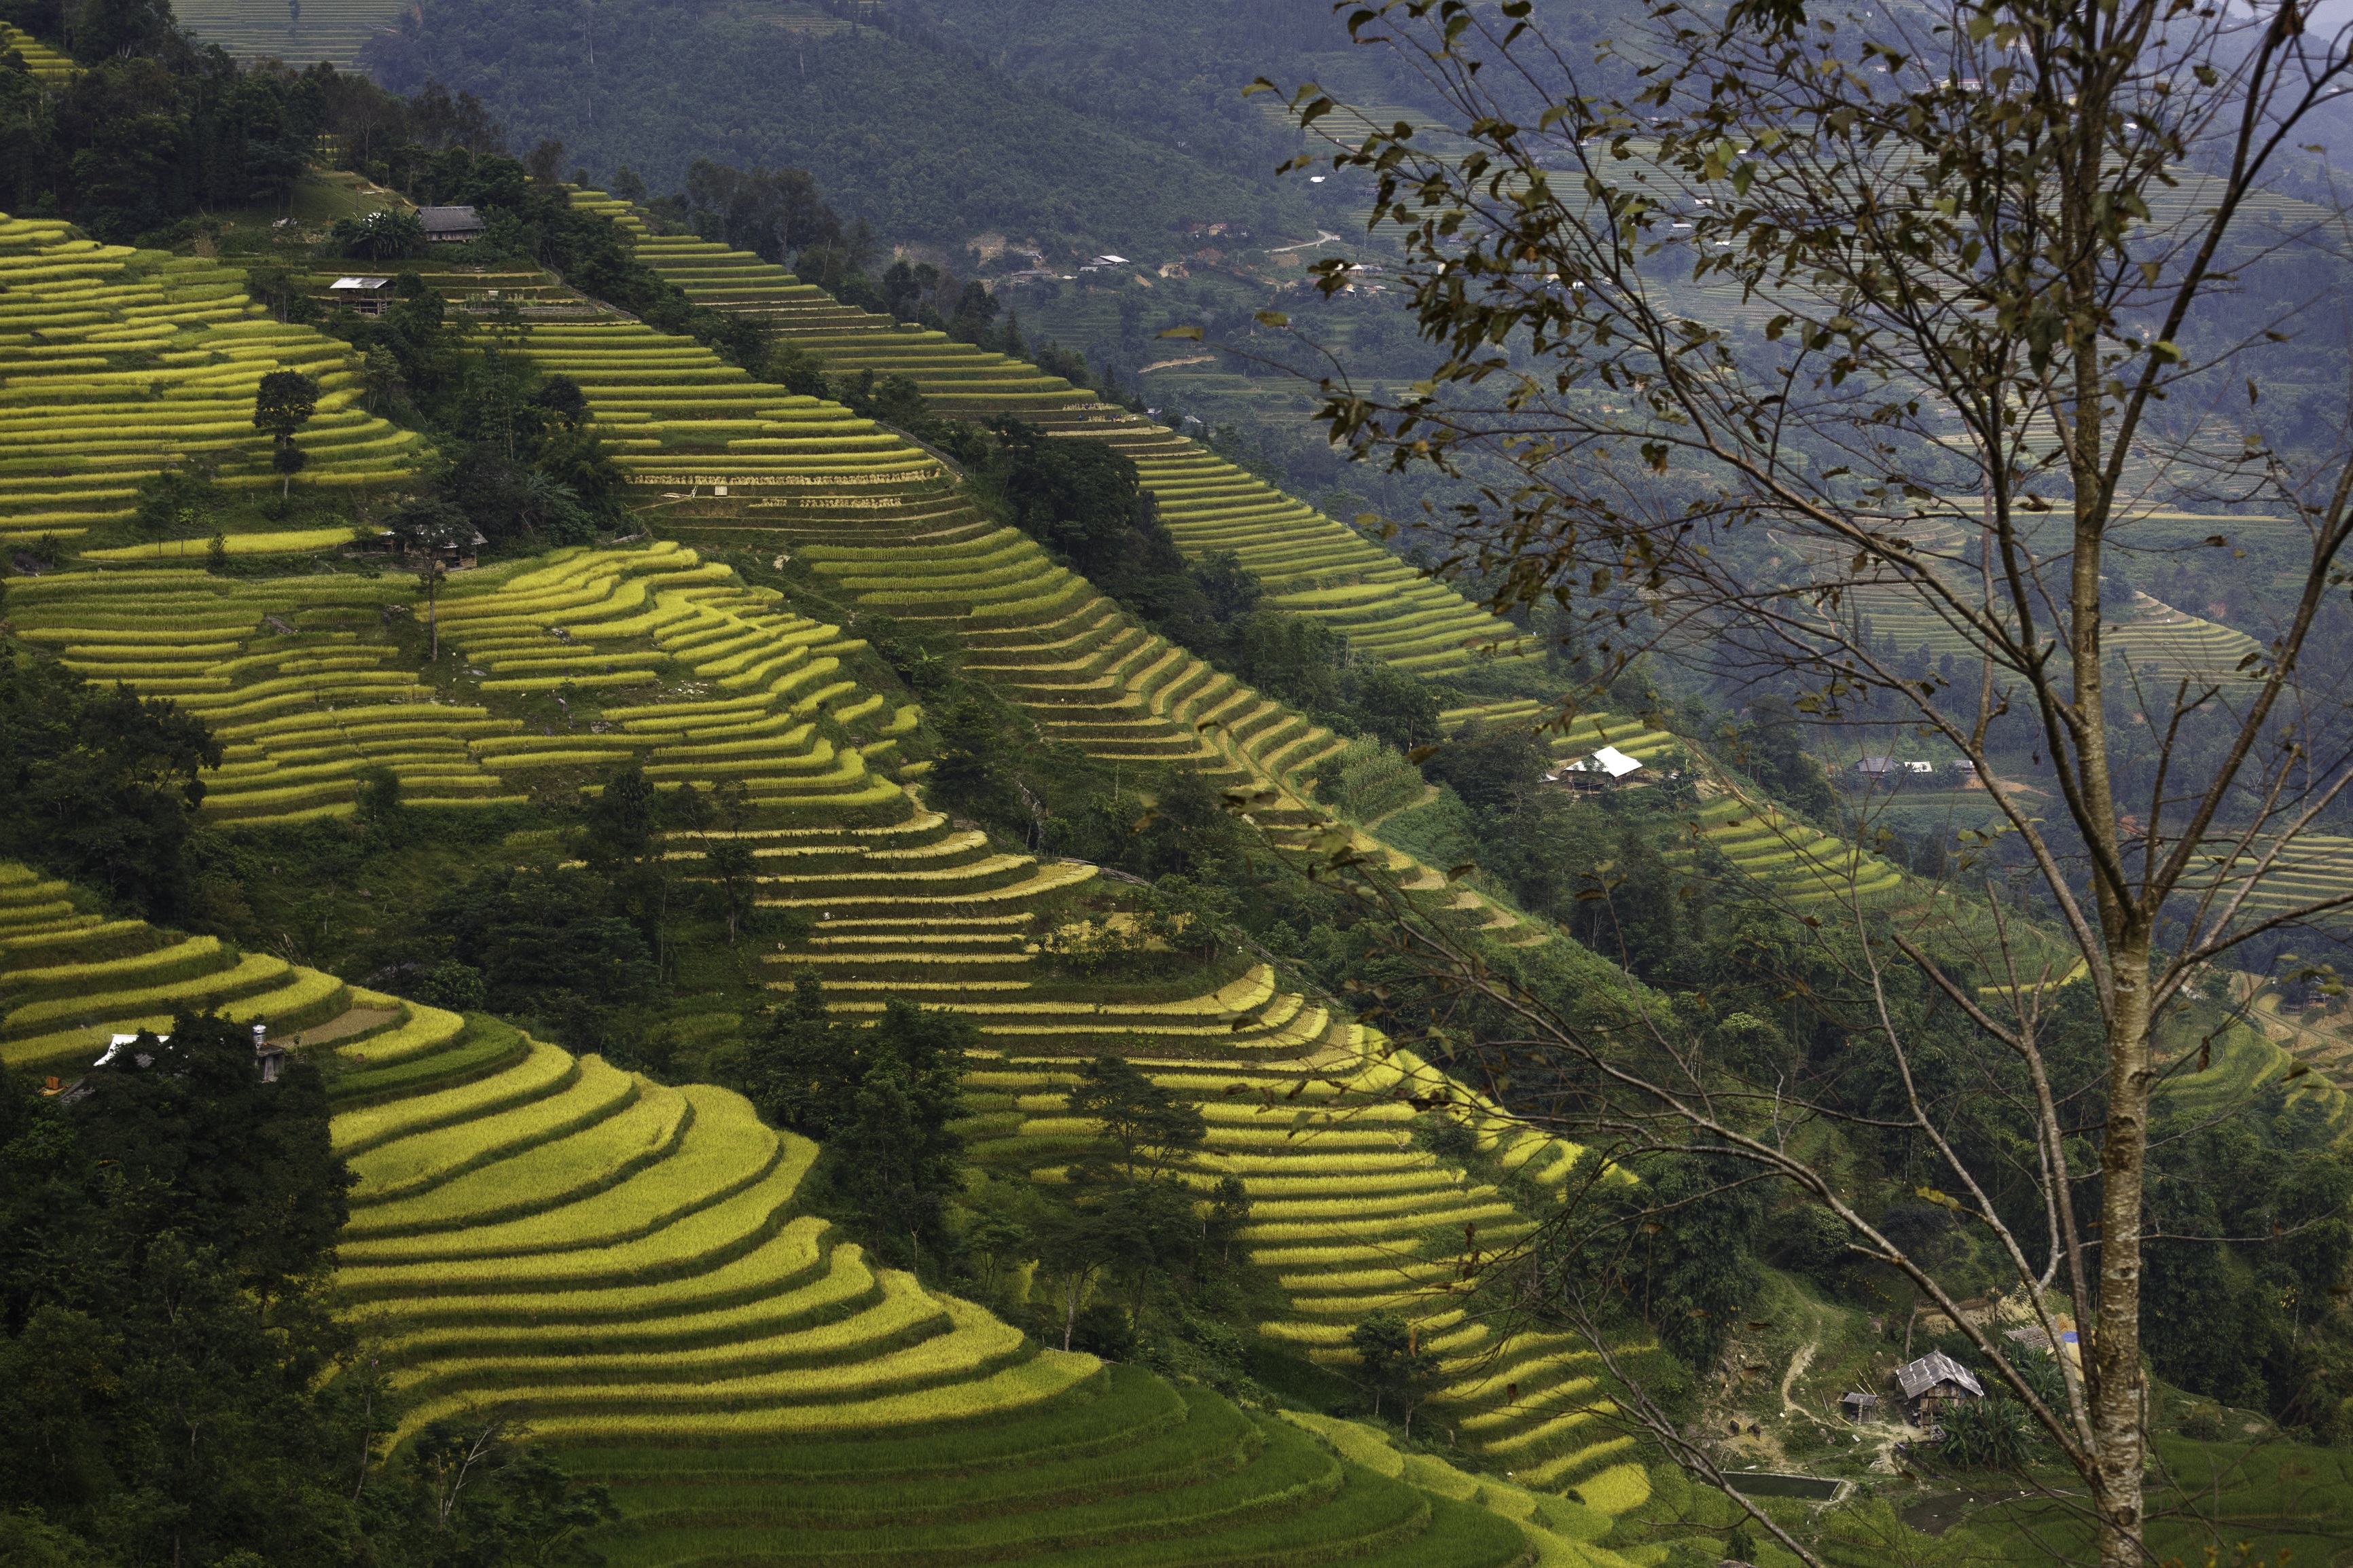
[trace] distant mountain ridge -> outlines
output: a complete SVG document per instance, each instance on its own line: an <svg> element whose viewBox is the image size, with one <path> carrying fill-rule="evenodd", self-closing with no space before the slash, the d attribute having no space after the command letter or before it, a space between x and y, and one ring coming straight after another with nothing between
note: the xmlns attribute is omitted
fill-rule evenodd
<svg viewBox="0 0 2353 1568"><path fill-rule="evenodd" d="M1234 223L1260 235L1312 236L1305 198L1271 177L1280 152L1235 85L1204 84L1200 97L1226 104L1187 119L1241 127L1233 136L1203 137L1215 159L1175 143L1195 139L1160 125L1143 134L988 67L963 50L839 20L808 7L729 4L693 14L640 0L614 0L593 14L547 1L430 0L362 50L362 62L387 87L407 93L433 79L478 94L505 125L512 144L562 141L566 159L602 174L627 163L659 189L675 185L692 159L807 168L844 216L863 218L891 242L925 241L956 249L984 231L1038 240L1063 255L1100 248L1152 253L1165 237L1194 223Z"/></svg>

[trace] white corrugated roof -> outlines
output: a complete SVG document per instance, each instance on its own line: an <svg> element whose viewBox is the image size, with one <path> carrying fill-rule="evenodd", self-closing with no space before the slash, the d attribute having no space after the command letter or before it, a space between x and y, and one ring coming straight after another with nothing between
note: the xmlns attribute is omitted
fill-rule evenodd
<svg viewBox="0 0 2353 1568"><path fill-rule="evenodd" d="M384 287L392 282L391 278L384 276L350 276L340 278L328 287L332 289L372 289Z"/></svg>
<svg viewBox="0 0 2353 1568"><path fill-rule="evenodd" d="M1642 763L1611 746L1604 746L1594 753L1594 761L1613 778L1621 777L1644 766Z"/></svg>
<svg viewBox="0 0 2353 1568"><path fill-rule="evenodd" d="M1942 1352L1933 1352L1895 1373L1896 1381L1905 1398L1915 1398L1941 1383L1949 1381L1965 1388L1972 1394L1982 1398L1984 1390L1973 1374Z"/></svg>

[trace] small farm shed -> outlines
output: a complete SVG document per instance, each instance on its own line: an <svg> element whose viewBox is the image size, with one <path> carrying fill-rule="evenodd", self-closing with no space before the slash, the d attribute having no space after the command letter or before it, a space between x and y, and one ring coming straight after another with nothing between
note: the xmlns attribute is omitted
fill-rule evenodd
<svg viewBox="0 0 2353 1568"><path fill-rule="evenodd" d="M1965 1398L1984 1398L1984 1389L1973 1374L1942 1352L1933 1352L1895 1372L1895 1381L1904 1404L1915 1423L1934 1420L1944 1408Z"/></svg>
<svg viewBox="0 0 2353 1568"><path fill-rule="evenodd" d="M484 232L484 226L474 206L422 206L417 211L428 243L462 243L477 238Z"/></svg>
<svg viewBox="0 0 2353 1568"><path fill-rule="evenodd" d="M332 303L348 306L361 315L380 315L391 297L393 279L385 276L358 275L339 278L328 287L327 293Z"/></svg>
<svg viewBox="0 0 2353 1568"><path fill-rule="evenodd" d="M1643 768L1644 764L1637 759L1611 746L1605 745L1594 753L1593 762L1612 779L1622 778Z"/></svg>
<svg viewBox="0 0 2353 1568"><path fill-rule="evenodd" d="M1876 1418L1883 1402L1880 1395L1860 1392L1851 1392L1842 1395L1840 1402L1850 1420L1858 1424Z"/></svg>

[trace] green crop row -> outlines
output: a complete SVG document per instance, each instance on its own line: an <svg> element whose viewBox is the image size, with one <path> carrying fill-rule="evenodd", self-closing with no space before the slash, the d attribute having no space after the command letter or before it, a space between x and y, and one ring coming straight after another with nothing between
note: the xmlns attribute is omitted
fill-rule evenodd
<svg viewBox="0 0 2353 1568"><path fill-rule="evenodd" d="M463 1088L337 1116L332 1131L336 1153L348 1157L397 1139L482 1116L553 1093L575 1079L579 1068L570 1055L557 1047L534 1041L523 1060L507 1071ZM433 1048L412 1039L407 1049L391 1038L376 1042L369 1059L385 1064ZM438 1012L435 1022L453 1038L462 1023L455 1015Z"/></svg>
<svg viewBox="0 0 2353 1568"><path fill-rule="evenodd" d="M707 1088L691 1092L697 1115L668 1157L651 1161L624 1181L605 1184L591 1195L561 1205L536 1206L516 1219L468 1224L451 1235L423 1234L346 1246L341 1255L353 1264L386 1264L405 1258L438 1260L606 1246L651 1235L685 1215L723 1201L765 1178L786 1154L776 1136L758 1124L746 1101ZM503 1124L522 1120L513 1112L501 1118L502 1135L523 1141L501 1143L496 1148L473 1128L454 1128L427 1139L458 1138L474 1131L470 1160L489 1150L490 1157L476 1159L475 1166L490 1165L501 1153L559 1139L568 1146L551 1156L551 1163L573 1163L595 1152L595 1145L566 1135L617 1111L610 1099L569 1109L551 1096L538 1128L519 1127L510 1136ZM412 1216L431 1205L416 1205Z"/></svg>
<svg viewBox="0 0 2353 1568"><path fill-rule="evenodd" d="M11 1010L0 1023L0 1038L31 1035L69 1016L96 1015L126 1016L171 1011L179 1006L227 1002L264 988L292 972L288 963L269 955L248 955L232 967L159 984L87 994L26 1004Z"/></svg>
<svg viewBox="0 0 2353 1568"><path fill-rule="evenodd" d="M216 936L189 938L141 954L110 960L5 971L6 988L37 995L48 992L69 991L84 997L104 994L123 982L165 984L218 969L223 963L221 942Z"/></svg>
<svg viewBox="0 0 2353 1568"><path fill-rule="evenodd" d="M815 1156L815 1146L787 1136L783 1158L759 1182L723 1201L696 1210L656 1234L606 1247L504 1258L443 1259L410 1264L346 1267L339 1272L339 1287L356 1300L421 1293L551 1291L607 1288L624 1281L642 1285L706 1271L759 1247L783 1224L783 1211Z"/></svg>
<svg viewBox="0 0 2353 1568"><path fill-rule="evenodd" d="M615 1113L637 1099L638 1081L595 1056L578 1058L569 1081L543 1095L501 1107L498 1115L480 1127L459 1122L416 1132L352 1153L346 1157L359 1181L351 1196L354 1206L384 1202L427 1190L501 1158L566 1134ZM358 1257L364 1247L346 1249L345 1257Z"/></svg>
<svg viewBox="0 0 2353 1568"><path fill-rule="evenodd" d="M679 1090L651 1088L605 1121L435 1186L420 1195L374 1205L355 1214L345 1233L353 1237L410 1235L459 1225L485 1225L543 1212L597 1194L672 1151L692 1121L692 1102Z"/></svg>

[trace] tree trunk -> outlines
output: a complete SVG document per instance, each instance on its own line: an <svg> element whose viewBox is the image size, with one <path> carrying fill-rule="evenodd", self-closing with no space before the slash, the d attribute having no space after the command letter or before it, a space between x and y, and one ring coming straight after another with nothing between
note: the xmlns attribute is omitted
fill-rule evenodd
<svg viewBox="0 0 2353 1568"><path fill-rule="evenodd" d="M2098 1557L2106 1568L2141 1564L2146 1434L2142 1426L2140 1316L2142 1273L2142 1208L2150 1095L2152 1085L2147 937L2141 935L2114 950L2115 1005L2109 1026L2109 1107L2101 1159L2103 1186L2095 1328L2084 1356L2099 1496Z"/></svg>

